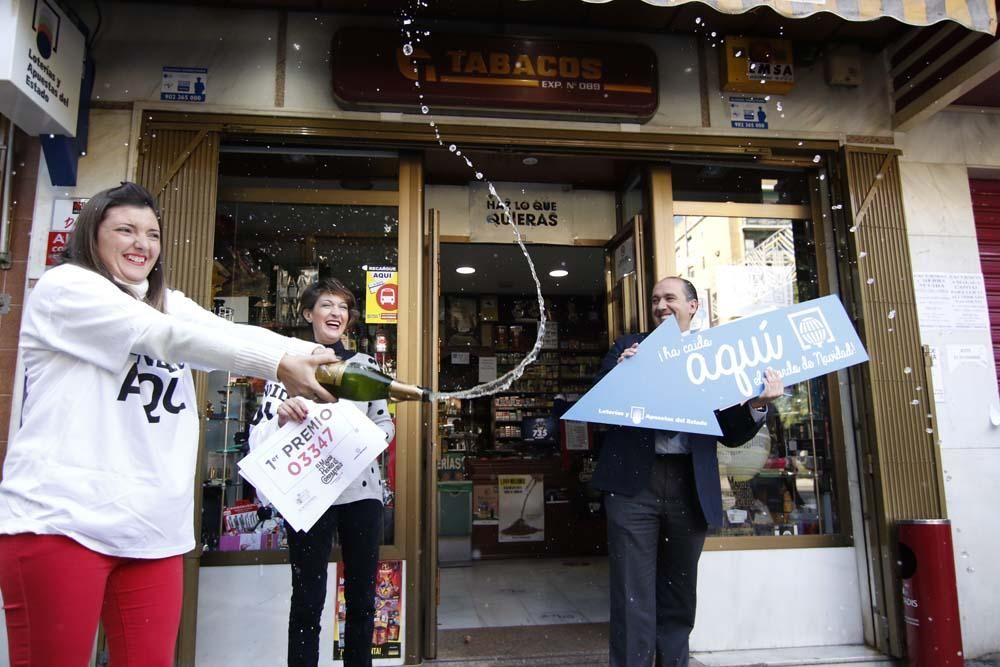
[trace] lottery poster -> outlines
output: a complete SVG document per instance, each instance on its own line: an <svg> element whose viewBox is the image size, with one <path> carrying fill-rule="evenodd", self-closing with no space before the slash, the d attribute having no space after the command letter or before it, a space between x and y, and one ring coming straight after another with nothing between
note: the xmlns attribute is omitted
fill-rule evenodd
<svg viewBox="0 0 1000 667"><path fill-rule="evenodd" d="M375 624L371 645L372 665L404 665L405 610L404 601L405 579L405 562L398 560L379 561L377 568L375 594ZM343 665L345 644L346 606L344 583L344 567L342 562L337 562L337 585L335 605L334 649L333 653L334 665Z"/></svg>

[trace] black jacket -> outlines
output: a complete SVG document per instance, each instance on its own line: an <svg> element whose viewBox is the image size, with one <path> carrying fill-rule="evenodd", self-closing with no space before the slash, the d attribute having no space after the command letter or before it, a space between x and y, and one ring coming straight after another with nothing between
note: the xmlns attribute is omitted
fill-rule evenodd
<svg viewBox="0 0 1000 667"><path fill-rule="evenodd" d="M599 459L592 481L594 487L603 491L633 496L646 485L655 460L655 430L636 427L614 426L604 435ZM701 507L707 524L711 527L722 526L721 488L715 436L690 433L687 438L691 449L696 487ZM748 404L741 404L715 413L724 436L717 440L730 447L739 446L752 438L763 425L755 422ZM597 379L599 380L616 366L618 357L634 343L642 341L648 334L628 334L618 338L603 360Z"/></svg>

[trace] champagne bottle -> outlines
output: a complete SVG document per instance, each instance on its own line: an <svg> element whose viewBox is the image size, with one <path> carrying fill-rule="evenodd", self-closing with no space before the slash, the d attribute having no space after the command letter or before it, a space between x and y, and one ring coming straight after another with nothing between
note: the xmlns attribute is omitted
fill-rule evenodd
<svg viewBox="0 0 1000 667"><path fill-rule="evenodd" d="M325 389L338 398L357 401L370 401L384 399L400 401L410 400L429 401L432 395L429 389L396 381L386 375L366 366L340 361L318 367L315 373L316 379Z"/></svg>

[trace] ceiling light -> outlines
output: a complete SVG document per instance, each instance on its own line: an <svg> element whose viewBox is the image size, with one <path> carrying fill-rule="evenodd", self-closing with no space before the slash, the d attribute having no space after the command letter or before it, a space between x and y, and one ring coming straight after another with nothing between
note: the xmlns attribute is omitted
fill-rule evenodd
<svg viewBox="0 0 1000 667"><path fill-rule="evenodd" d="M554 269L549 272L549 276L556 278L564 277L568 275L568 271L564 269Z"/></svg>
<svg viewBox="0 0 1000 667"><path fill-rule="evenodd" d="M476 272L476 268L469 266L461 266L456 268L456 272L463 275L467 275L472 274Z"/></svg>
<svg viewBox="0 0 1000 667"><path fill-rule="evenodd" d="M534 166L538 164L538 158L531 156L527 156L522 159L522 163L526 166Z"/></svg>

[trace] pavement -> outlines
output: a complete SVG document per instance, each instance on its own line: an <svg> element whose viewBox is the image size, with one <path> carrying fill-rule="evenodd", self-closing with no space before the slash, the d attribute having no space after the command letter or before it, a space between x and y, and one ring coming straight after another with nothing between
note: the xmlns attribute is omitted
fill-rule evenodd
<svg viewBox="0 0 1000 667"><path fill-rule="evenodd" d="M608 667L607 640L608 625L604 623L519 627L442 630L438 632L437 659L423 663L429 667ZM905 667L906 661L889 658L866 646L834 646L695 653L688 667L820 667L824 665L843 667ZM1000 654L993 654L966 661L964 667L1000 667Z"/></svg>

